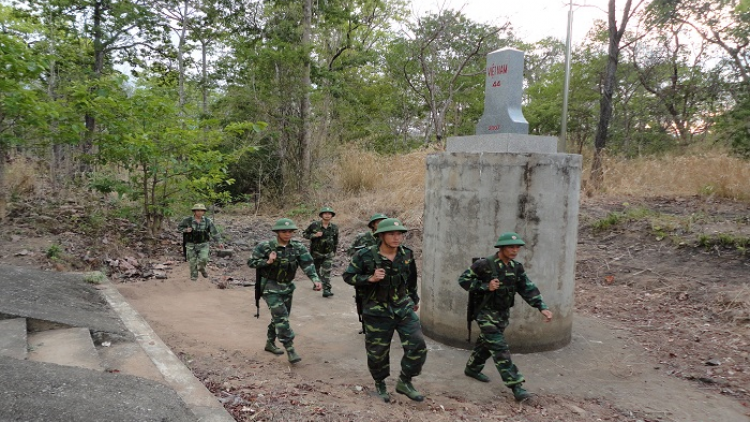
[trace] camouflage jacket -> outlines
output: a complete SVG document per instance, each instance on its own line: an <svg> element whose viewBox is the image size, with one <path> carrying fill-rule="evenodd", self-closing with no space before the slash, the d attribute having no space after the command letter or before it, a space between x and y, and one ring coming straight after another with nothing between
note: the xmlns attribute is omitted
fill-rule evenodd
<svg viewBox="0 0 750 422"><path fill-rule="evenodd" d="M289 292L294 290L293 282L298 266L308 276L313 283L320 282L311 255L303 244L295 240L291 240L287 246L280 246L276 239L260 242L255 248L252 255L247 262L248 267L259 269L264 292L277 293ZM277 256L272 264L266 263L272 251L276 252Z"/></svg>
<svg viewBox="0 0 750 422"><path fill-rule="evenodd" d="M367 247L374 246L379 244L379 239L374 235L372 231L359 233L354 241L347 251L348 255L352 256L359 250Z"/></svg>
<svg viewBox="0 0 750 422"><path fill-rule="evenodd" d="M488 309L507 314L514 303L514 299L516 292L531 306L540 310L548 309L542 298L541 294L537 287L526 275L523 265L519 262L512 260L506 265L495 255L477 261L459 277L458 282L464 290L481 293L481 306L476 311L477 313ZM489 282L496 277L500 283L500 288L494 291L489 292Z"/></svg>
<svg viewBox="0 0 750 422"><path fill-rule="evenodd" d="M338 245L339 235L339 228L334 224L330 222L328 227L324 229L322 221L318 220L311 223L303 233L303 237L310 240L310 251L314 254L329 254L336 251ZM314 234L320 231L324 234L320 237L314 237Z"/></svg>
<svg viewBox="0 0 750 422"><path fill-rule="evenodd" d="M363 291L363 314L374 316L390 316L392 311L388 308L400 308L411 307L419 303L419 297L417 291L417 269L412 250L404 246L400 246L393 261L381 255L377 245L366 248L360 249L351 260L349 265L343 274L344 281L358 289ZM374 274L376 268L382 268L386 270L386 278L376 283L372 283L367 280Z"/></svg>
<svg viewBox="0 0 750 422"><path fill-rule="evenodd" d="M203 216L200 222L196 222L194 216L190 216L183 219L178 226L178 231L184 233L187 228L192 227L192 232L186 234L187 238L186 241L192 243L202 243L207 242L210 240L214 240L218 242L222 241L220 235L211 218Z"/></svg>

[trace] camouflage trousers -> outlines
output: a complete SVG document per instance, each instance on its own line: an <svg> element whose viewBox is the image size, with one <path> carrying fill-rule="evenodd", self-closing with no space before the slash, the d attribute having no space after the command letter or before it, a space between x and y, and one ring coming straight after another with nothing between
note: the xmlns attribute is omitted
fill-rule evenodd
<svg viewBox="0 0 750 422"><path fill-rule="evenodd" d="M474 348L466 365L466 367L477 373L482 371L485 365L486 360L492 357L496 367L505 385L509 387L522 383L525 381L515 364L512 363L509 347L504 337L504 331L509 324L508 317L508 312L503 313L489 310L491 311L481 311L477 317L476 320L481 332Z"/></svg>
<svg viewBox="0 0 750 422"><path fill-rule="evenodd" d="M322 285L323 291L331 291L332 286L331 283L331 275L333 260L335 254L336 253L332 252L327 254L315 253L312 254L316 271L321 281Z"/></svg>
<svg viewBox="0 0 750 422"><path fill-rule="evenodd" d="M293 291L286 293L270 293L264 291L262 296L268 305L271 316L271 321L267 329L267 339L274 342L277 337L287 350L293 346L293 340L295 335L289 324L289 316L291 312L293 295Z"/></svg>
<svg viewBox="0 0 750 422"><path fill-rule="evenodd" d="M390 375L390 346L394 331L398 332L404 354L401 360L401 376L408 380L415 376L419 375L426 360L427 350L419 318L410 306L408 307L394 309L392 316L383 316L363 315L363 320L365 327L365 343L367 355L368 368L374 380L379 381L383 380Z"/></svg>
<svg viewBox="0 0 750 422"><path fill-rule="evenodd" d="M189 263L190 271L190 279L197 279L199 271L204 271L209 260L209 245L208 241L203 243L186 243L186 256Z"/></svg>

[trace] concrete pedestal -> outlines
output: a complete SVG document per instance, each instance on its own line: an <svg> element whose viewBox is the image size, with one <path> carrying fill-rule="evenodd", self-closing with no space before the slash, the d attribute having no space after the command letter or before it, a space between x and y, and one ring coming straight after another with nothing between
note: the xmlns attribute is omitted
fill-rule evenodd
<svg viewBox="0 0 750 422"><path fill-rule="evenodd" d="M514 231L520 234L527 244L516 259L523 263L530 278L539 288L554 317L552 322L544 323L541 314L517 296L506 335L512 351L523 353L558 349L568 344L571 338L574 297L574 273L577 238L580 180L582 161L579 155L549 153L486 153L463 152L431 154L427 159L423 246L423 255L420 316L425 334L434 339L454 347L471 348L474 344L467 342L466 311L468 295L457 283L458 276L471 265L473 257L486 257L498 251L493 246L501 232ZM475 340L479 332L474 322L471 341Z"/></svg>

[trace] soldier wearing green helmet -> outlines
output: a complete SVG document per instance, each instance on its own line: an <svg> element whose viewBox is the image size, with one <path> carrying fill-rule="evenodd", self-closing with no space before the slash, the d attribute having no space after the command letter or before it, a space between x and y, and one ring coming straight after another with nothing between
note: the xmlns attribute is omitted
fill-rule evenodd
<svg viewBox="0 0 750 422"><path fill-rule="evenodd" d="M380 213L376 213L369 219L368 226L371 231L359 233L350 247L347 252L351 257L360 249L378 244L378 240L374 233L376 231L380 221L388 218L387 215Z"/></svg>
<svg viewBox="0 0 750 422"><path fill-rule="evenodd" d="M209 258L209 241L214 240L220 243L220 235L211 218L205 216L206 206L201 203L195 203L192 208L193 216L185 217L178 225L178 229L183 235L183 252L189 264L191 281L197 281L199 271L204 278L209 277L206 268ZM223 249L223 245L219 243L219 247Z"/></svg>
<svg viewBox="0 0 750 422"><path fill-rule="evenodd" d="M259 287L271 313L271 322L268 326L265 351L281 356L284 352L274 344L277 337L287 352L289 362L294 364L302 360L296 352L293 342L295 335L289 324L289 317L291 310L293 294L296 286L293 282L298 266L308 276L313 283L313 290L321 290L321 284L314 267L313 258L303 244L298 241L291 239L298 228L292 220L287 218L281 218L273 225L272 229L276 234L276 239L261 242L255 247L252 255L247 262L249 267L258 269L260 278L255 283L261 283Z"/></svg>
<svg viewBox="0 0 750 422"><path fill-rule="evenodd" d="M376 394L387 403L390 399L385 380L390 374L390 346L394 331L398 332L404 351L399 378L396 385L396 392L403 394L415 401L423 402L424 396L414 388L411 382L412 378L419 375L426 358L427 350L419 319L416 313L419 307L419 297L417 291L417 270L412 250L402 245L406 228L397 218L381 219L374 233L379 237L379 244L360 249L352 258L350 263L343 275L344 281L363 292L362 316L365 327L365 340L368 368L375 382Z"/></svg>
<svg viewBox="0 0 750 422"><path fill-rule="evenodd" d="M314 261L315 268L319 275L323 286L323 290L322 297L328 297L333 296L331 281L331 273L334 257L338 246L339 236L339 230L336 224L330 222L335 215L334 210L330 207L322 207L319 212L320 220L313 221L303 233L303 237L310 240L310 251Z"/></svg>
<svg viewBox="0 0 750 422"><path fill-rule="evenodd" d="M490 382L489 378L481 372L487 359L492 358L505 385L512 390L515 399L520 402L533 396L522 387L525 380L511 359L508 345L504 337L504 331L509 324L510 309L514 304L514 299L516 292L531 306L539 310L547 323L552 320L553 315L543 300L539 290L526 274L523 265L515 259L520 249L525 243L517 233L507 232L500 235L495 245L499 252L487 257L476 261L457 279L460 286L471 293L470 298L476 298L473 317L476 321L481 332L464 370L465 375L482 382Z"/></svg>

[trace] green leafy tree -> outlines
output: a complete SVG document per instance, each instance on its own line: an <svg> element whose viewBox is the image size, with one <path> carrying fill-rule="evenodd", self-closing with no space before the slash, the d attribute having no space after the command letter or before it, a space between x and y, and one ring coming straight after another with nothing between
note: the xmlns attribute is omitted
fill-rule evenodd
<svg viewBox="0 0 750 422"><path fill-rule="evenodd" d="M509 26L493 27L475 23L460 12L448 10L418 18L417 22L408 27L408 32L412 34L394 42L390 47L391 51L389 66L401 72L401 77L427 108L431 129L425 140L433 137L438 144L444 142L448 128L450 112L461 113L471 105L475 106L479 103L464 96L459 104L456 100L463 94L474 93L481 96L483 92L485 60L486 54L508 43L500 39L498 34L508 31ZM457 127L466 127L459 123ZM476 116L476 112L469 115Z"/></svg>
<svg viewBox="0 0 750 422"><path fill-rule="evenodd" d="M221 188L234 182L227 174L227 167L236 159L236 155L223 153L218 148L222 139L222 133L218 131L204 131L193 121L181 119L179 103L165 95L162 88L151 86L142 86L128 96L112 87L95 98L95 116L111 122L113 113L120 116L116 125L110 125L109 135L100 139L98 157L101 163L119 166L127 172L128 189L134 199L141 204L143 218L151 233L157 233L161 228L164 218L170 216L175 202L198 199L208 202L228 201L228 194Z"/></svg>
<svg viewBox="0 0 750 422"><path fill-rule="evenodd" d="M12 8L0 4L0 66L0 193L0 218L4 218L6 198L5 180L4 180L6 156L11 147L15 145L26 145L30 143L27 133L31 131L37 131L45 125L44 117L47 110L44 103L40 101L43 96L38 79L45 69L46 63L45 57L28 46L24 37L36 30L34 22L18 16Z"/></svg>
<svg viewBox="0 0 750 422"><path fill-rule="evenodd" d="M708 44L724 52L721 57L711 57L719 62L716 72L723 73L726 86L724 92L728 96L725 107L715 110L713 114L720 115L717 128L730 139L730 143L736 154L746 156L746 151L750 149L750 138L747 134L747 125L744 119L748 114L746 109L750 95L750 6L746 0L654 0L649 9L651 19L660 24L667 24L671 22L677 22L687 25Z"/></svg>

